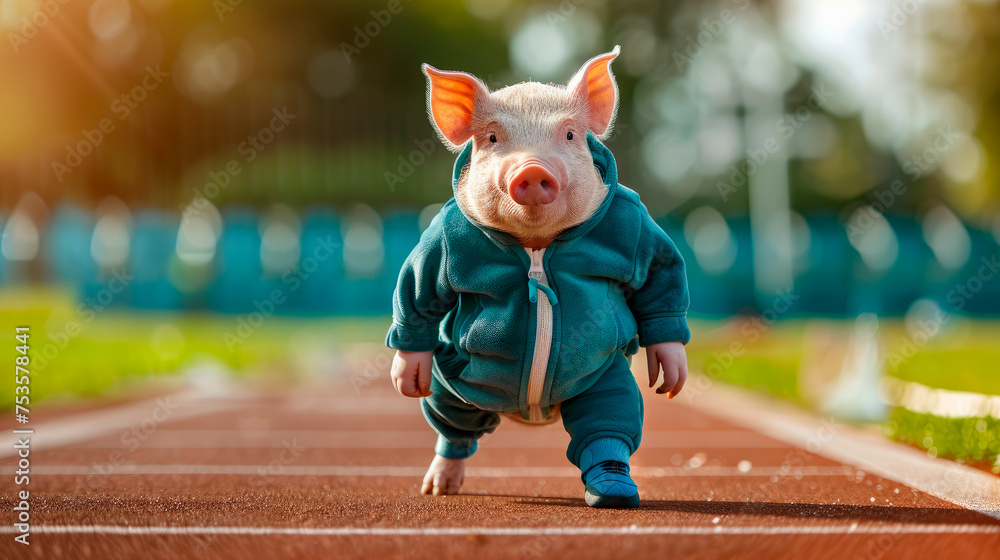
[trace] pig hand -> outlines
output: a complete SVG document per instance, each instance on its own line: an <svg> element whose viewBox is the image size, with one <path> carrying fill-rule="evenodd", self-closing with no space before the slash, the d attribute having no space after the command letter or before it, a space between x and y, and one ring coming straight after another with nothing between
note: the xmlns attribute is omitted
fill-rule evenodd
<svg viewBox="0 0 1000 560"><path fill-rule="evenodd" d="M403 396L416 398L430 396L431 368L433 352L429 351L421 352L400 351L395 354L391 370L391 378L394 388Z"/></svg>
<svg viewBox="0 0 1000 560"><path fill-rule="evenodd" d="M680 392L684 385L688 374L686 352L684 346L681 342L664 342L646 346L646 352L650 387L654 386L658 380L661 366L663 371L663 384L656 390L657 394L668 393L668 398L672 399Z"/></svg>

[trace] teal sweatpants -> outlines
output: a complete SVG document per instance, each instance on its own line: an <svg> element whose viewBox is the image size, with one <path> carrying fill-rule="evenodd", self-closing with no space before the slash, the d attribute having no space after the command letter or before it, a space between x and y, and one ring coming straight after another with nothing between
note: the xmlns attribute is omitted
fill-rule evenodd
<svg viewBox="0 0 1000 560"><path fill-rule="evenodd" d="M644 409L639 389L631 372L628 359L620 354L592 387L578 395L561 403L561 411L564 427L571 437L566 457L578 467L580 453L590 442L602 437L616 437L626 442L632 454L639 447L642 431ZM501 422L498 413L481 410L463 401L434 377L431 384L432 396L421 399L423 413L429 424L439 435L434 451L443 457L459 459L469 457L476 451L478 439L496 429Z"/></svg>

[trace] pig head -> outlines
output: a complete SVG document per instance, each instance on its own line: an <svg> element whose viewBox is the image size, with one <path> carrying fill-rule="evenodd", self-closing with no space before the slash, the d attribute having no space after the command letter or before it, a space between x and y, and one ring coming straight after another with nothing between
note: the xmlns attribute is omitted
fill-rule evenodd
<svg viewBox="0 0 1000 560"><path fill-rule="evenodd" d="M491 92L483 82L471 74L439 70L425 63L422 68L428 80L428 109L432 123L448 149L459 152L470 139L472 143L471 163L461 175L455 193L457 202L467 217L482 225L510 233L525 247L546 247L562 232L587 220L600 206L608 192L594 165L586 140L587 130L604 139L610 134L617 107L618 91L609 63L620 53L617 45L614 50L591 59L572 78L566 86L524 82Z"/></svg>

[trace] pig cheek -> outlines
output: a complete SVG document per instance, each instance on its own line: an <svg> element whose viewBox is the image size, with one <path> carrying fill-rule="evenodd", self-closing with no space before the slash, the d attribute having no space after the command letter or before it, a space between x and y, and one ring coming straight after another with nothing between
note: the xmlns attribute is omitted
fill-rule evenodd
<svg viewBox="0 0 1000 560"><path fill-rule="evenodd" d="M565 217L567 221L575 222L580 220L594 194L592 191L592 182L586 177L578 176L573 179L573 187L569 189L565 194Z"/></svg>
<svg viewBox="0 0 1000 560"><path fill-rule="evenodd" d="M492 190L496 187L497 181L497 174L495 158L485 155L474 159L470 175L470 184L473 188L473 193L478 197L489 197Z"/></svg>
<svg viewBox="0 0 1000 560"><path fill-rule="evenodd" d="M459 186L462 191L461 198L466 206L478 220L489 220L494 213L491 203L491 176L488 169L484 169L480 161L475 161L470 169L466 180Z"/></svg>

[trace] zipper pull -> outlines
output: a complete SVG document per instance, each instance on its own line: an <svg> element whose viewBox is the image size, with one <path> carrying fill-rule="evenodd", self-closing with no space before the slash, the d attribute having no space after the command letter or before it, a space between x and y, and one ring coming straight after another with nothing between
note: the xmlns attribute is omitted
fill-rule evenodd
<svg viewBox="0 0 1000 560"><path fill-rule="evenodd" d="M533 303L537 303L537 293L540 289L548 298L550 305L554 306L558 304L558 300L554 291L550 287L543 284L540 284L538 278L530 278L528 283L529 295L529 301Z"/></svg>

